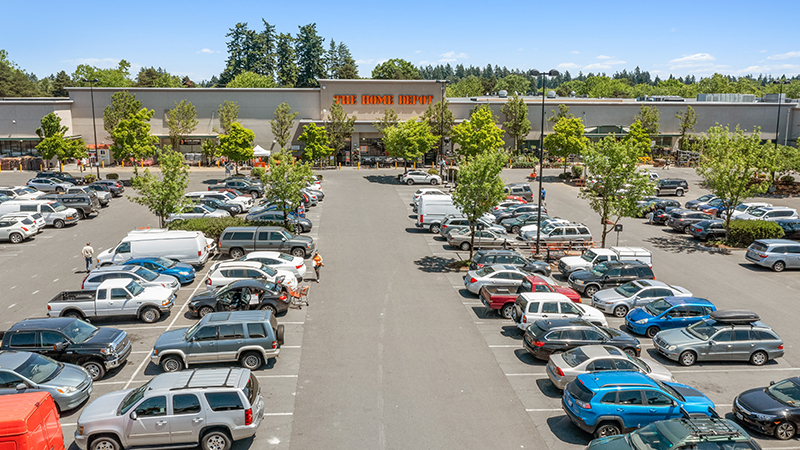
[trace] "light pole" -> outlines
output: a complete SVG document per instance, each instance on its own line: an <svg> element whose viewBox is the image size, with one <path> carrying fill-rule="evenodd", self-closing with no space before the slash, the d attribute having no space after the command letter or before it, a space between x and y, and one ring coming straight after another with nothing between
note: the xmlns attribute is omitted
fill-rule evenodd
<svg viewBox="0 0 800 450"><path fill-rule="evenodd" d="M450 80L437 80L438 83L441 83L442 95L442 107L440 110L440 115L439 119L440 127L440 136L439 134L440 146L439 157L440 159L444 158L444 153L443 149L444 141L444 115L445 117L444 108L444 101L446 97L446 87ZM434 161L435 166L436 161Z"/></svg>
<svg viewBox="0 0 800 450"><path fill-rule="evenodd" d="M782 91L783 85L787 85L791 82L785 79L780 80L776 80L771 83L774 85L780 85L780 90L778 100L778 108L776 128L775 145L775 149L777 150L779 138L778 137L780 121L780 114L782 99L781 100L782 95Z"/></svg>
<svg viewBox="0 0 800 450"><path fill-rule="evenodd" d="M542 189L543 167L543 147L545 116L545 99L546 93L545 80L545 76L550 76L552 77L560 75L558 71L553 69L548 72L540 72L537 70L530 71L530 74L535 77L541 76L542 84L541 126L541 131L539 143L539 162L538 199L537 222L536 251L537 256L540 252L541 217L542 207Z"/></svg>
<svg viewBox="0 0 800 450"><path fill-rule="evenodd" d="M94 103L93 94L93 84L99 82L99 79L96 78L91 80L86 79L82 79L82 82L86 83L90 83L90 90L92 109L92 117L93 127L94 143L96 159L97 169L97 179L100 180L100 154L97 141L96 130L96 119Z"/></svg>

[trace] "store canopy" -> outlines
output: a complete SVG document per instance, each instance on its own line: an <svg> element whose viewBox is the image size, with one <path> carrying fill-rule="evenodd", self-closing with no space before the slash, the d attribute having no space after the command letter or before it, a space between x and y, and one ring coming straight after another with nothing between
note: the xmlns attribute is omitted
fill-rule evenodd
<svg viewBox="0 0 800 450"><path fill-rule="evenodd" d="M253 149L255 158L256 157L265 157L270 156L271 152L263 148L259 145L255 145L257 146Z"/></svg>

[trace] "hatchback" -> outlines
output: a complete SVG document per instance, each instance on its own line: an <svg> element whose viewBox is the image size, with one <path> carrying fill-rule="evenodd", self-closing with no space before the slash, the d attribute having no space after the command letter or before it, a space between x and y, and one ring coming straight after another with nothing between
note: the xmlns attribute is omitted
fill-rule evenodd
<svg viewBox="0 0 800 450"><path fill-rule="evenodd" d="M770 268L776 272L780 272L787 268L800 268L800 243L794 241L782 239L761 239L753 242L747 249L746 256L747 260L761 266Z"/></svg>
<svg viewBox="0 0 800 450"><path fill-rule="evenodd" d="M659 332L666 329L683 328L701 321L709 316L716 308L711 302L705 299L694 297L664 297L651 302L646 305L632 309L625 317L625 323L628 330L634 333L652 338Z"/></svg>
<svg viewBox="0 0 800 450"><path fill-rule="evenodd" d="M638 372L614 372L589 373L578 375L575 380L567 384L562 397L562 408L573 423L586 432L591 433L597 438L623 433L657 421L683 417L687 413L691 415L704 414L713 417L717 416L714 403L700 392L686 385L658 381Z"/></svg>
<svg viewBox="0 0 800 450"><path fill-rule="evenodd" d="M551 381L558 389L563 390L567 384L583 373L614 371L629 371L642 373L660 381L669 382L676 381L669 370L656 361L631 356L626 354L616 347L599 345L589 345L576 348L563 353L551 355L546 368L547 374Z"/></svg>
<svg viewBox="0 0 800 450"><path fill-rule="evenodd" d="M67 363L62 363L45 356L24 351L0 351L0 390L14 389L14 392L44 391L49 393L55 401L60 411L71 410L81 405L89 396L93 389L92 378L86 370L79 366Z"/></svg>
<svg viewBox="0 0 800 450"><path fill-rule="evenodd" d="M146 257L133 259L126 261L124 265L137 265L154 272L160 274L172 276L178 279L181 284L187 284L194 281L196 273L196 269L191 265L178 262L174 260L161 257Z"/></svg>

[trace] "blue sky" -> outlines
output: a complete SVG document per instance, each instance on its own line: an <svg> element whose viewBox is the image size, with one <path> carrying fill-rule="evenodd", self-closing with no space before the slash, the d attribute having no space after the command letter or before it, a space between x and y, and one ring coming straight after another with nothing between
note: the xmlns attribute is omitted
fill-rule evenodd
<svg viewBox="0 0 800 450"><path fill-rule="evenodd" d="M545 70L555 69L609 74L638 67L660 77L693 75L707 76L716 72L734 75L754 74L793 75L800 73L800 41L796 33L797 0L762 3L707 0L656 2L652 1L530 1L478 2L470 0L437 2L356 0L348 2L296 1L159 1L141 0L136 2L90 1L66 4L62 1L2 2L3 38L0 45L20 67L41 77L63 70L71 74L79 63L112 68L123 58L131 63L133 76L141 66L161 67L173 74L188 75L197 82L222 72L226 57L226 32L238 22L247 22L251 29L262 30L261 18L276 26L276 31L296 34L299 26L315 22L322 37L347 44L358 63L361 76L369 76L375 65L391 58L403 58L416 65L457 64Z"/></svg>

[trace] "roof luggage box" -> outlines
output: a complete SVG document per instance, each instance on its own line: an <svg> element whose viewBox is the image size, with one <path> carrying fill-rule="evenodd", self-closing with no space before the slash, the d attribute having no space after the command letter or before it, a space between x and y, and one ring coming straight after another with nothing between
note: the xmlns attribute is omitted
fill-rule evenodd
<svg viewBox="0 0 800 450"><path fill-rule="evenodd" d="M733 324L750 324L759 321L760 317L752 311L739 309L741 310L721 310L715 311L710 314L710 318L718 322Z"/></svg>

